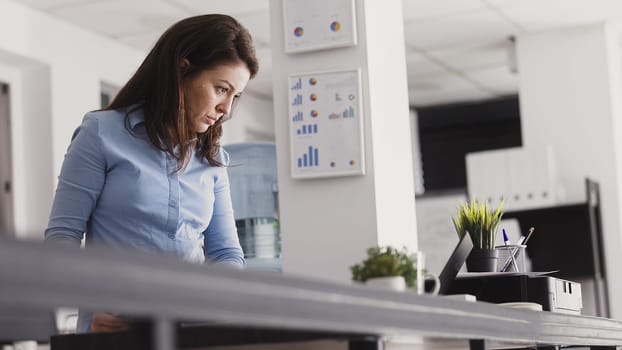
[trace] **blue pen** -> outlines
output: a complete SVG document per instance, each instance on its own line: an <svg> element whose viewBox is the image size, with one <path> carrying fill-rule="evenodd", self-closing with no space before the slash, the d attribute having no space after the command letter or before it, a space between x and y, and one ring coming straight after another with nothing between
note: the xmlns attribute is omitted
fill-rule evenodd
<svg viewBox="0 0 622 350"><path fill-rule="evenodd" d="M514 252L510 249L508 249L515 271L518 272L518 267L514 257ZM504 243L507 248L509 241L509 239L505 229L503 228L502 230Z"/></svg>

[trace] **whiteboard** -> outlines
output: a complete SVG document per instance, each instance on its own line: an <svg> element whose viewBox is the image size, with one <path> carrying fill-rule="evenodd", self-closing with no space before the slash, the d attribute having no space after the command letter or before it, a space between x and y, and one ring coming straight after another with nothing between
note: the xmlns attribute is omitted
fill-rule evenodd
<svg viewBox="0 0 622 350"><path fill-rule="evenodd" d="M363 116L361 96L360 69L349 69L337 71L294 74L288 76L289 102L289 120L291 177L296 178L312 178L338 176L361 175L365 174L363 127Z"/></svg>
<svg viewBox="0 0 622 350"><path fill-rule="evenodd" d="M353 46L357 44L354 0L284 0L283 4L284 10L284 22L285 51L290 53L319 50L340 47Z"/></svg>

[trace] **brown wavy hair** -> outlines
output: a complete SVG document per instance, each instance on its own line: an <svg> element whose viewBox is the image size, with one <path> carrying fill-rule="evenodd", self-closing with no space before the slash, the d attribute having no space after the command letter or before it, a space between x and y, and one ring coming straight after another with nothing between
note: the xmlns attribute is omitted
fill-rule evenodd
<svg viewBox="0 0 622 350"><path fill-rule="evenodd" d="M138 69L105 110L121 109L137 104L144 110L146 131L152 144L159 149L166 152L178 161L178 171L184 168L192 155L191 151L198 150L204 160L213 166L224 166L216 158L220 145L220 139L222 135L222 123L232 117L234 107L229 114L221 118L204 133L197 135L190 130L188 118L185 113L182 85L183 80L195 76L204 70L212 69L220 65L244 63L249 70L251 79L258 73L258 63L250 34L240 23L230 16L217 14L190 17L179 21L164 32ZM185 59L191 64L183 68L181 62ZM173 150L178 145L178 154ZM191 142L198 136L197 143Z"/></svg>

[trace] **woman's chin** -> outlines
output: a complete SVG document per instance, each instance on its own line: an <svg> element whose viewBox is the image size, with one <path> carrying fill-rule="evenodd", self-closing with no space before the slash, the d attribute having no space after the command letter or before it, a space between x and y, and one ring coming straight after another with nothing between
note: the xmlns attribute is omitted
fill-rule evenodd
<svg viewBox="0 0 622 350"><path fill-rule="evenodd" d="M212 125L205 123L206 124L202 124L196 127L194 131L195 132L198 134L201 134L207 132L207 131Z"/></svg>

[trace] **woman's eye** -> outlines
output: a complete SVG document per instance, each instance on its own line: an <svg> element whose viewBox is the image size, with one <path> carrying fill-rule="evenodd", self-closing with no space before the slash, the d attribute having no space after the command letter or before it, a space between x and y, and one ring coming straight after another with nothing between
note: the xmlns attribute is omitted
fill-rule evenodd
<svg viewBox="0 0 622 350"><path fill-rule="evenodd" d="M224 87L217 87L217 92L223 94L228 92L228 88Z"/></svg>

